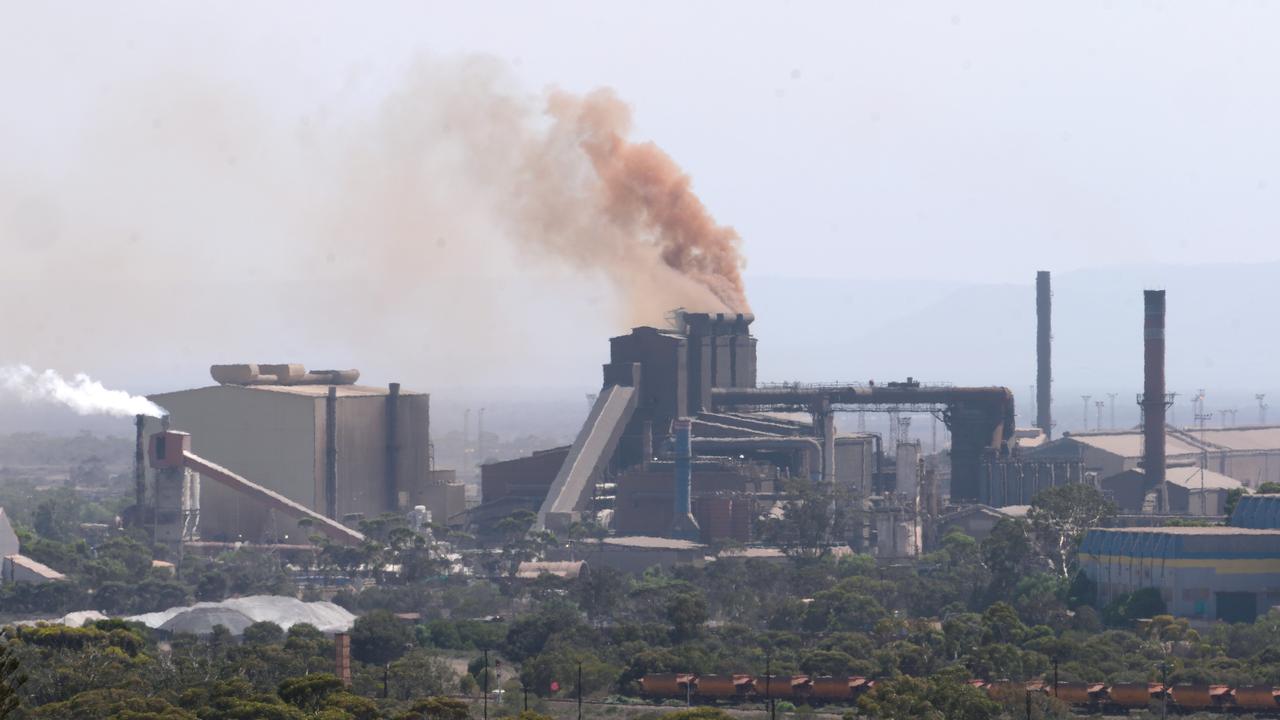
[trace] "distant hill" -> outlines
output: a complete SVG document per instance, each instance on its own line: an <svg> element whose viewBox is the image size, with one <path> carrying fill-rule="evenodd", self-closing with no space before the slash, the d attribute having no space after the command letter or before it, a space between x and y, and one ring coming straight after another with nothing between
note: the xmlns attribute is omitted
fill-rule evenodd
<svg viewBox="0 0 1280 720"><path fill-rule="evenodd" d="M1280 262L1251 265L1112 267L1054 274L1054 409L1064 430L1079 426L1084 408L1078 394L1117 392L1118 425L1126 417L1136 421L1135 398L1142 381L1142 289L1165 289L1168 293L1168 342L1167 373L1169 390L1180 392L1179 422L1190 422L1189 393L1200 387L1208 388L1207 408L1238 407L1238 424L1256 422L1254 392L1274 392L1280 402L1280 373L1274 359L1280 356L1280 326L1274 312L1280 305ZM816 379L849 380L901 378L910 375L927 380L1010 386L1019 398L1019 413L1029 412L1028 395L1035 368L1034 275L1025 284L933 286L922 284L770 278L751 282L760 346L760 377L767 380Z"/></svg>

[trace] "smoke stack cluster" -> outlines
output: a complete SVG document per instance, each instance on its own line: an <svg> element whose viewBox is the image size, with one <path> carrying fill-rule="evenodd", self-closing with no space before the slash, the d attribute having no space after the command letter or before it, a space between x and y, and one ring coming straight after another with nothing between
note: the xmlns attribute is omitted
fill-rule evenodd
<svg viewBox="0 0 1280 720"><path fill-rule="evenodd" d="M1051 437L1052 429L1051 406L1051 383L1052 379L1051 358L1051 300L1050 273L1046 271L1038 271L1036 279L1037 345L1036 426L1042 430L1047 438Z"/></svg>
<svg viewBox="0 0 1280 720"><path fill-rule="evenodd" d="M1143 407L1144 447L1144 466L1149 488L1164 483L1166 467L1165 444L1165 416L1166 412L1165 371L1165 290L1149 290L1144 292L1144 384Z"/></svg>

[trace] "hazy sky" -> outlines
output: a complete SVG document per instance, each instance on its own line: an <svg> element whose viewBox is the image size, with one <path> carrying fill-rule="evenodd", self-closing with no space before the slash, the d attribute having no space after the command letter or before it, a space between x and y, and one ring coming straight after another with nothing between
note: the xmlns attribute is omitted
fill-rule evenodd
<svg viewBox="0 0 1280 720"><path fill-rule="evenodd" d="M425 56L436 69L468 56L486 55L535 107L552 86L579 93L607 85L634 108L635 138L653 140L688 171L712 215L741 232L750 280L758 277L763 376L856 379L872 373L924 373L915 361L857 346L853 325L815 361L816 333L827 331L825 315L807 316L803 282L770 295L762 278L909 279L918 284L877 287L846 303L866 330L967 284L1030 283L1035 271L1126 265L1124 293L1167 282L1159 264L1280 261L1280 222L1280 2L897 3L893 2L225 2L0 2L0 362L90 372L112 384L146 392L205 383L210 362L289 361L362 368L373 383L399 379L445 398L454 387L592 387L607 353L604 337L622 330L601 281L545 269L523 284L429 272L442 252L496 274L525 272L530 259L486 245L447 244L427 221L457 209L445 224L457 238L491 231L484 210L448 193L455 176L407 160L411 170L445 191L396 197L397 184L350 187L353 204L324 227L360 231L317 239L319 265L276 238L304 233L331 208L316 206L312 179L297 172L410 148L417 136L384 120ZM1028 305L1009 315L994 307L955 320L986 340L953 345L935 376L1023 387L1031 373ZM378 218L429 205L393 229L424 241L400 258L395 247L368 254L365 235L382 232ZM367 296L376 312L303 291L314 284ZM1219 382L1201 356L1183 384ZM403 291L383 279L390 263L416 279ZM1094 382L1087 357L1064 385ZM1169 307L1200 303L1193 283ZM986 361L1009 346L1019 348L1003 367ZM1137 319L1108 317L1120 339ZM1229 358L1214 358L1226 383L1233 377ZM1261 387L1269 372L1256 371L1246 384ZM313 167L287 153L319 155Z"/></svg>
<svg viewBox="0 0 1280 720"><path fill-rule="evenodd" d="M0 115L0 150L38 158L50 172L69 160L65 138L97 97L165 70L198 72L254 97L282 122L380 100L418 54L486 53L509 61L533 94L552 84L579 92L608 84L635 107L638 135L655 140L692 173L698 191L719 220L740 229L753 274L954 277L975 281L1024 281L1030 271L1119 263L1280 259L1280 178L1279 2L889 3L686 2L308 3L0 2L0 81L7 107Z"/></svg>

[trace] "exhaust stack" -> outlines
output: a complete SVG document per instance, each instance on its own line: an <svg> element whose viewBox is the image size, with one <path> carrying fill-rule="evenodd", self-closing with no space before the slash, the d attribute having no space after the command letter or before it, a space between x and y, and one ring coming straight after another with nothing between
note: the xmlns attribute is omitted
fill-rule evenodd
<svg viewBox="0 0 1280 720"><path fill-rule="evenodd" d="M1143 461L1148 487L1162 486L1166 476L1165 431L1166 398L1165 387L1165 290L1149 290L1144 292L1144 391L1142 404L1144 436L1144 456Z"/></svg>
<svg viewBox="0 0 1280 720"><path fill-rule="evenodd" d="M1051 383L1052 379L1051 362L1051 295L1049 271L1038 271L1036 279L1037 342L1036 426L1042 430L1047 440L1051 437L1052 429L1051 406Z"/></svg>

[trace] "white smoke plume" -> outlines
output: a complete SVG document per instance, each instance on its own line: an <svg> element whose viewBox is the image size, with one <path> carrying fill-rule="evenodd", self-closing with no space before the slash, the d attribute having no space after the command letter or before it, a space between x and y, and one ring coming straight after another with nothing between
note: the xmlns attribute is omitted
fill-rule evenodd
<svg viewBox="0 0 1280 720"><path fill-rule="evenodd" d="M0 367L0 388L27 403L44 402L64 405L80 415L107 415L119 417L142 415L161 417L168 414L166 410L144 397L133 395L125 391L109 389L83 373L78 373L70 381L51 369L38 372L26 365Z"/></svg>

